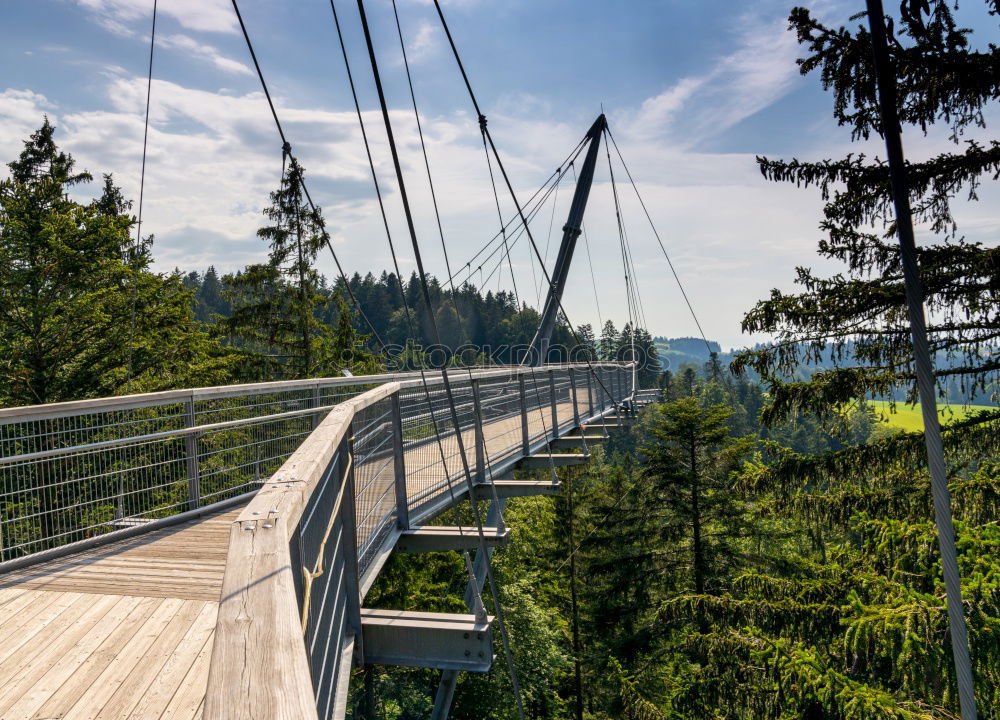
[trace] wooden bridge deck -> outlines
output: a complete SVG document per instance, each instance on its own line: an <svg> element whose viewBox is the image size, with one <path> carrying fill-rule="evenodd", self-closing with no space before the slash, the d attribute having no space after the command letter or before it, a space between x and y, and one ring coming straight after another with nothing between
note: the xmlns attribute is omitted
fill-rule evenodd
<svg viewBox="0 0 1000 720"><path fill-rule="evenodd" d="M235 509L0 575L0 715L1 719L154 718L188 719L201 717L231 525L240 511Z"/></svg>
<svg viewBox="0 0 1000 720"><path fill-rule="evenodd" d="M0 575L0 720L45 720L169 718L175 720L201 718L231 528L242 508L237 508ZM406 453L407 493L418 494L440 480L440 450L429 444ZM503 452L520 443L520 417L486 423L484 430L488 456ZM370 514L359 523L359 531L394 503L391 472L376 472L370 489L376 500ZM551 429L551 417L534 411L528 418L531 435ZM454 474L461 469L453 436L446 440L447 468ZM462 435L473 461L474 435L470 430ZM572 411L570 404L560 403L558 411L564 422Z"/></svg>

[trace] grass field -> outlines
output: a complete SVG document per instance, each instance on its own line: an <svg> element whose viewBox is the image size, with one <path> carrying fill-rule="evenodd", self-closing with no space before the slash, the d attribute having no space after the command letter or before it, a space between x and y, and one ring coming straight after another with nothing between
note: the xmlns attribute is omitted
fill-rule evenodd
<svg viewBox="0 0 1000 720"><path fill-rule="evenodd" d="M923 430L923 422L919 405L911 406L901 403L896 403L895 413L891 413L888 401L875 401L871 403L881 421L888 426L910 432ZM986 410L996 410L997 408L990 406L977 405L939 404L938 407L941 423L946 424L960 420L972 414Z"/></svg>

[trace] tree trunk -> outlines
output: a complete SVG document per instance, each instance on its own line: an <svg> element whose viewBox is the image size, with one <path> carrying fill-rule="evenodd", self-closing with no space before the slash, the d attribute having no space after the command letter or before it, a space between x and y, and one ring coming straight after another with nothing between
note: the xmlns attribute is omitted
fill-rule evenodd
<svg viewBox="0 0 1000 720"><path fill-rule="evenodd" d="M302 365L300 373L300 378L309 378L311 369L311 345L308 330L309 326L307 314L309 310L307 306L305 279L305 270L303 256L301 219L296 220L296 236L298 261L297 265L299 298L299 319L302 348ZM300 210L297 204L296 210L297 214Z"/></svg>
<svg viewBox="0 0 1000 720"><path fill-rule="evenodd" d="M695 590L698 595L703 595L705 590L704 555L701 532L700 499L700 490L697 463L697 442L692 436L689 440L689 452L691 480L691 502L693 537L693 570L695 586ZM706 632L707 627L702 606L699 600L697 615L697 620L700 632Z"/></svg>
<svg viewBox="0 0 1000 720"><path fill-rule="evenodd" d="M583 692L579 622L576 549L574 529L575 523L575 513L573 479L571 474L568 474L568 508L569 512L568 525L568 537L570 549L571 596L572 622L572 637L574 661L575 696L575 720L583 720Z"/></svg>

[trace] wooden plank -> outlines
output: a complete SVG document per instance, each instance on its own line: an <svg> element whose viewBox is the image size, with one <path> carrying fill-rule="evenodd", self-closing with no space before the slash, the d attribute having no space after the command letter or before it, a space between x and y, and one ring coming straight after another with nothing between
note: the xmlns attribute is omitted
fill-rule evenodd
<svg viewBox="0 0 1000 720"><path fill-rule="evenodd" d="M118 720L128 715L156 679L169 659L174 656L179 644L191 629L199 617L208 609L210 614L214 614L213 604L186 600L183 606L151 644L145 649L124 680L102 705L94 720ZM183 662L190 663L193 658L188 658Z"/></svg>
<svg viewBox="0 0 1000 720"><path fill-rule="evenodd" d="M0 630L4 629L4 625L12 618L20 615L29 607L34 606L38 601L34 593L27 588L18 586L10 589L17 594L9 601L0 608Z"/></svg>
<svg viewBox="0 0 1000 720"><path fill-rule="evenodd" d="M184 690L184 681L203 653L210 653L211 647L206 650L206 643L210 642L213 635L219 607L214 603L206 603L202 612L194 621L188 631L136 705L132 708L127 717L136 720L157 717L167 709L176 694ZM200 694L203 698L207 675L207 671L199 678L193 679L195 688L200 686Z"/></svg>
<svg viewBox="0 0 1000 720"><path fill-rule="evenodd" d="M184 604L184 600L169 598L162 601L155 611L120 650L88 689L86 689L71 708L62 716L62 720L79 720L92 718L97 711L128 677L128 673L168 625Z"/></svg>
<svg viewBox="0 0 1000 720"><path fill-rule="evenodd" d="M75 601L81 595L77 593L54 593L51 597L47 594L39 599L37 612L30 608L20 617L15 617L3 626L4 635L0 639L0 678L7 676L7 659L11 657L40 633Z"/></svg>
<svg viewBox="0 0 1000 720"><path fill-rule="evenodd" d="M36 670L43 674L51 666L61 649L66 650L63 640L68 637L72 640L70 646L81 638L106 615L116 602L116 598L102 597L92 603L84 596L80 596L75 602L32 638L32 642L24 646L4 663L4 669L10 678L0 691L0 717L7 718L11 715L4 711L31 687L33 681L37 679Z"/></svg>
<svg viewBox="0 0 1000 720"><path fill-rule="evenodd" d="M185 720L203 717L206 695L206 686L214 641L214 636L207 640L178 689L160 716L160 720Z"/></svg>
<svg viewBox="0 0 1000 720"><path fill-rule="evenodd" d="M117 598L103 596L94 600L81 595L69 606L42 629L32 637L31 642L24 645L5 661L3 671L8 680L0 688L0 717L9 717L4 711L32 686L33 682L47 671L57 658L82 639L111 609L117 602Z"/></svg>
<svg viewBox="0 0 1000 720"><path fill-rule="evenodd" d="M161 606L165 600L151 598L142 598L137 605L127 616L82 664L53 692L36 713L37 718L61 718L77 703L79 699L98 679L140 629Z"/></svg>
<svg viewBox="0 0 1000 720"><path fill-rule="evenodd" d="M31 667L31 687L26 690L19 690L21 697L6 709L3 717L18 718L30 718L63 684L137 607L143 601L139 598L122 597L93 627L80 638L68 635L55 646L47 649L44 661L37 660Z"/></svg>

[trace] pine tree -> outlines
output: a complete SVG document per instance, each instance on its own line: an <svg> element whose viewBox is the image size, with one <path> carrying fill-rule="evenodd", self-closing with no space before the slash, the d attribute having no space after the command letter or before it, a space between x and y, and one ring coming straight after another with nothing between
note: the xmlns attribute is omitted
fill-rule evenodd
<svg viewBox="0 0 1000 720"><path fill-rule="evenodd" d="M881 159L852 154L843 159L812 162L757 159L764 177L775 181L818 186L825 204L819 255L846 265L845 272L824 278L805 268L798 269L799 294L786 294L776 290L744 317L743 330L775 334L776 343L738 356L735 367L756 369L769 384L768 418L787 416L798 408L823 414L866 395L890 395L899 387L915 398L915 381L888 168ZM996 316L1000 250L961 238L951 204L958 195L975 201L981 180L1000 172L1000 143L964 139L967 129L985 126L987 109L1000 93L993 70L997 51L992 45L976 50L971 31L958 26L947 0L903 0L898 20L890 25L890 51L898 85L898 108L903 128L923 132L936 125L947 126L956 149L909 165L914 220L924 227L918 252L929 317L929 339L938 358L937 377L942 390L953 380L966 396L997 383L1000 361L991 350L1000 334ZM822 24L805 9L796 8L788 20L808 54L798 62L802 73L818 72L824 87L833 92L835 119L860 140L881 132L869 33L865 26L835 28ZM782 382L800 362L831 357L853 365L816 372L807 382ZM968 440L995 447L991 416L967 426ZM984 3L995 18L995 2Z"/></svg>
<svg viewBox="0 0 1000 720"><path fill-rule="evenodd" d="M233 307L231 316L220 320L219 329L243 354L247 361L249 375L254 379L291 379L336 374L358 361L365 366L372 363L355 344L355 334L347 332L351 317L342 306L338 315L346 322L338 324L337 334L321 318L332 299L323 291L322 279L315 267L318 252L328 240L322 215L308 204L302 189L304 170L294 158L290 158L279 188L271 193L271 205L263 211L270 223L259 229L257 235L269 244L269 262L247 266L243 271L225 277L222 297Z"/></svg>
<svg viewBox="0 0 1000 720"><path fill-rule="evenodd" d="M690 548L690 589L698 596L717 591L740 555L737 544L747 529L746 508L736 493L730 476L750 449L749 440L737 440L731 436L729 423L732 412L725 404L705 405L697 396L687 396L659 406L649 429L649 438L641 450L647 459L645 474L656 487L665 511L660 533L672 541L683 540ZM699 617L699 624L704 632L704 617Z"/></svg>
<svg viewBox="0 0 1000 720"><path fill-rule="evenodd" d="M586 360L595 361L598 359L596 339L591 325L588 323L577 326L576 333L579 339L579 349L574 354L573 361L578 362Z"/></svg>
<svg viewBox="0 0 1000 720"><path fill-rule="evenodd" d="M601 361L607 361L618 360L617 356L621 343L621 338L612 320L608 319L604 324L598 344L598 350Z"/></svg>
<svg viewBox="0 0 1000 720"><path fill-rule="evenodd" d="M68 197L73 188L92 179L87 172L76 172L72 156L59 150L54 139L55 129L47 119L26 143L18 159L9 164L11 177L0 182L0 344L4 359L0 366L0 403L21 405L224 381L228 371L224 357L194 325L188 293L179 276L150 273L151 237L133 241L131 207L109 174L104 176L103 192L93 203L81 204Z"/></svg>
<svg viewBox="0 0 1000 720"><path fill-rule="evenodd" d="M732 597L708 610L710 621L727 629L700 641L717 679L715 688L741 697L751 717L931 718L952 716L957 707L941 581L921 434L911 432L830 451L810 447L811 455L771 449L773 460L744 474L743 488L802 528L810 539L784 574L748 574L735 584ZM900 390L915 398L909 331L888 169L880 160L852 154L843 159L810 162L758 159L762 173L771 180L818 186L825 202L819 255L844 264L844 271L825 278L800 267L797 294L774 292L744 317L745 331L774 333L776 342L738 356L736 368L757 370L768 384L768 401L761 416L770 423L808 412L834 422L865 396L895 396ZM955 149L909 164L911 205L923 232L918 252L940 392L971 394L995 387L1000 363L990 350L1000 333L997 317L997 249L963 239L951 206L956 196L975 201L980 182L1000 171L1000 143L965 139L969 128L983 128L998 94L995 46L973 47L972 32L957 25L952 4L941 0L905 0L889 29L890 51L899 88L898 109L905 131L925 132L939 124L949 130ZM985 712L997 706L998 616L995 489L996 411L955 424L944 432L955 501L956 527L978 702ZM831 28L798 7L789 19L808 55L798 62L803 73L817 72L834 97L834 117L860 140L881 132L869 33L865 26ZM835 366L789 382L799 362L827 363L832 357ZM693 685L681 705L705 707L707 685ZM852 423L862 436L870 422L864 408ZM739 676L725 669L736 660L744 670ZM996 18L997 3L985 2L989 14Z"/></svg>

